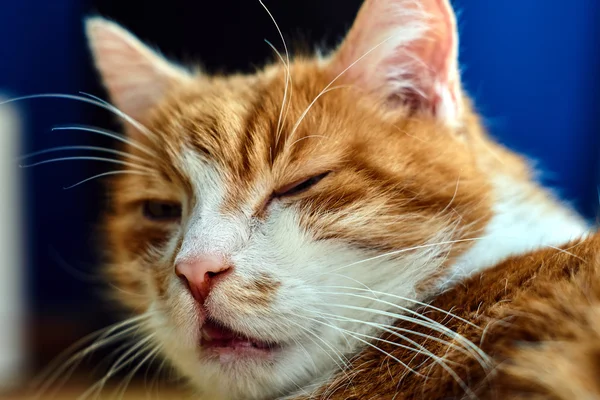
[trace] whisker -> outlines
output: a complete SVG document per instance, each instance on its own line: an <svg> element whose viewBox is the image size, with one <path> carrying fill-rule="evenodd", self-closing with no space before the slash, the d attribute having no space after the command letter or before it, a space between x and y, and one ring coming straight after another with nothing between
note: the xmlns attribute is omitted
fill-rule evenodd
<svg viewBox="0 0 600 400"><path fill-rule="evenodd" d="M342 89L352 87L349 85L339 85L337 86L331 87L327 89L322 91L320 94L320 96L322 96L332 91ZM292 139L294 135L295 131L295 129L293 129L290 134L288 139ZM291 145L286 146L287 149L291 148L292 145L296 143L296 141ZM301 116L301 118L305 118L303 117Z"/></svg>
<svg viewBox="0 0 600 400"><path fill-rule="evenodd" d="M109 282L108 285L115 290L124 294L129 295L127 296L132 296L140 298L147 298L147 295L142 293L137 293L123 289L114 284Z"/></svg>
<svg viewBox="0 0 600 400"><path fill-rule="evenodd" d="M356 283L361 286L365 288L368 292L372 293L376 299L377 295L369 286L358 280L348 276L342 274L330 273L323 273L323 275L329 275L338 276ZM335 287L337 286L324 285L320 285L321 288L347 288L343 286ZM347 287L350 288L352 287Z"/></svg>
<svg viewBox="0 0 600 400"><path fill-rule="evenodd" d="M357 265L367 262L400 254L416 250L435 247L437 246L453 244L474 241L483 240L489 237L478 237L476 238L459 239L455 240L445 241L428 244L420 245L402 249L393 251L375 256L352 263L338 268L333 270L327 273L334 272Z"/></svg>
<svg viewBox="0 0 600 400"><path fill-rule="evenodd" d="M321 315L331 321L331 319L344 322L354 322L363 324L381 329L381 330L391 334L418 347L414 348L400 343L393 342L389 342L384 339L356 332L353 332L354 334L381 341L394 345L401 348L416 352L420 354L425 348L421 345L405 336L394 331L393 329L400 330L390 325L375 323L352 318L344 317L329 313L318 313ZM405 329L403 331L413 333L415 332ZM449 342L441 341L447 344L451 344ZM352 332L343 328L339 327L341 329ZM423 335L430 338L428 335Z"/></svg>
<svg viewBox="0 0 600 400"><path fill-rule="evenodd" d="M120 329L132 324L135 324L151 317L148 313L140 316L135 317L122 321L101 329L86 336L72 345L60 355L48 366L46 371L40 374L32 383L33 386L37 386L44 381L49 374L56 371L64 361L65 358L69 356L69 354L82 345L97 337L100 339L107 337ZM86 347L85 351L88 351Z"/></svg>
<svg viewBox="0 0 600 400"><path fill-rule="evenodd" d="M95 98L90 98L81 96L57 93L42 93L44 94L29 95L17 97L0 102L0 106L6 104L25 100L45 98L55 98L79 101L100 107L120 117L133 126L146 136L151 137L155 136L149 129L136 120L106 101L100 101Z"/></svg>
<svg viewBox="0 0 600 400"><path fill-rule="evenodd" d="M267 7L262 0L258 1L265 10L271 19L279 34L285 51L287 63L284 63L287 72L286 77L286 86L284 92L284 96L281 107L277 128L276 145L279 139L281 133L282 125L282 116L288 92L288 88L289 86L290 97L288 103L289 105L291 102L292 89L291 80L290 61L289 52L284 36L280 28L273 15ZM267 42L279 55L283 63L283 58L275 48L273 45ZM286 115L289 108L289 106L286 110ZM283 121L285 123L285 116Z"/></svg>
<svg viewBox="0 0 600 400"><path fill-rule="evenodd" d="M69 186L64 187L62 188L66 190L71 189L90 181L106 176L116 175L123 174L129 174L146 175L146 176L150 175L149 173L140 171L130 170L119 170L117 171L111 171L95 175L91 177L87 178Z"/></svg>
<svg viewBox="0 0 600 400"><path fill-rule="evenodd" d="M309 334L313 336L319 340L329 348L339 359L342 364L341 365L324 349L309 336L306 336L317 346L326 354L332 359L339 369L343 371L348 368L349 364L349 360L342 355L323 339L310 330L295 322L291 320L287 322L289 322L297 326Z"/></svg>
<svg viewBox="0 0 600 400"><path fill-rule="evenodd" d="M120 134L107 130L95 127L88 126L82 125L69 125L67 126L63 126L53 127L50 131L67 131L71 130L88 132L97 134L108 137L127 144L145 153L150 156L154 157L155 153L147 147L142 145L131 139L127 138Z"/></svg>
<svg viewBox="0 0 600 400"><path fill-rule="evenodd" d="M407 333L440 343L461 353L475 358L485 370L491 369L491 367L481 364L481 360L478 359L477 355L467 349L442 339L430 335L391 325L372 322L362 320L353 318L338 316L334 314L324 313L324 315L343 321L359 323L379 329L410 343L422 350L426 350L422 345L404 335L398 333L398 331ZM410 350L415 350L415 349L408 347L406 348ZM398 345L404 348L403 345Z"/></svg>
<svg viewBox="0 0 600 400"><path fill-rule="evenodd" d="M304 396L309 396L310 394L307 389L306 387L302 386L298 383L296 378L285 372L283 371L285 370L281 370L278 372L285 376L286 379L294 386L297 391L296 396L299 392L300 393ZM287 389L280 389L278 393L282 396L284 396L289 393L289 388ZM277 396L278 400L281 397Z"/></svg>
<svg viewBox="0 0 600 400"><path fill-rule="evenodd" d="M340 270L364 263L416 250L429 248L439 246L476 241L480 241L492 238L495 239L512 239L519 238L516 236L496 234L492 235L488 235L479 237L460 239L432 243L410 247L392 251L386 253L371 257L342 266L326 273L322 273L317 276L328 274L331 274ZM538 245L541 248L550 248L578 259L582 261L587 261L573 253L558 247L542 243Z"/></svg>
<svg viewBox="0 0 600 400"><path fill-rule="evenodd" d="M392 313L387 311L354 306L342 304L328 304L331 306L349 309L357 311L361 311L373 313L379 315L391 317L400 320L417 324L428 328L438 332L447 334L450 337L462 341L465 346L471 347L475 352L479 354L479 357L475 357L486 370L485 363L493 364L489 361L489 357L477 346L462 336L443 325L442 325L432 320L429 320L433 322L428 322L401 314ZM420 316L423 318L428 318L424 316Z"/></svg>
<svg viewBox="0 0 600 400"><path fill-rule="evenodd" d="M137 327L133 327L123 332L99 342L99 345L88 351L85 350L75 356L66 363L61 369L61 373L56 372L56 374L52 377L52 381L45 385L42 391L41 389L35 399L38 399L52 397L57 394L60 389L65 385L84 360L86 356L90 355L94 351L105 346L111 345L121 340L127 341L128 335L138 328ZM119 352L129 347L130 343L126 343L114 351ZM48 391L53 386L55 386L50 396L47 395ZM97 371L95 368L93 372Z"/></svg>
<svg viewBox="0 0 600 400"><path fill-rule="evenodd" d="M133 378L137 372L141 369L144 364L157 356L162 349L162 346L157 346L155 349L150 351L146 357L139 362L137 366L133 368L133 369L119 386L123 386L119 391L118 399L122 400Z"/></svg>
<svg viewBox="0 0 600 400"><path fill-rule="evenodd" d="M359 336L378 341L402 348L405 348L412 351L418 351L416 349L390 341L385 339L350 331L336 326L319 321L321 323L332 328L339 330L340 332L348 334L356 339L385 354L389 357L393 359L405 368L418 376L425 378L425 376L411 368L408 365L384 350L358 337ZM475 395L462 379L458 375L458 374L437 356L426 349L423 346L416 344L424 349L425 354L434 360L438 359L442 362L439 365L447 371L470 397L476 397Z"/></svg>
<svg viewBox="0 0 600 400"><path fill-rule="evenodd" d="M373 322L366 321L347 317L339 316L335 314L327 313L322 313L332 318L336 318L339 320L350 322L355 322L378 328L380 328L385 331L403 339L409 340L408 338L402 335L398 336L397 331L413 334L413 335L425 338L447 346L456 350L463 354L473 356L473 353L460 346L448 341L424 333L418 332L392 325Z"/></svg>
<svg viewBox="0 0 600 400"><path fill-rule="evenodd" d="M333 79L315 98L308 106L294 125L289 136L293 137L297 129L308 113L321 96L325 94L330 87L341 77L349 70L359 62L378 48L390 40L394 38L394 36L390 36L370 49L361 56L347 67L335 77Z"/></svg>
<svg viewBox="0 0 600 400"><path fill-rule="evenodd" d="M329 137L321 135L310 135L306 136L296 140L290 144L288 148L290 148L294 146L297 143L303 140L310 138L317 138L315 137L322 138L329 138Z"/></svg>
<svg viewBox="0 0 600 400"><path fill-rule="evenodd" d="M73 146L60 146L42 150L38 151L22 156L18 157L18 160L23 160L35 157L41 155L50 153L67 151L78 150L85 150L94 151L113 154L132 159L139 161L143 163L148 163L148 161L142 158L129 153L113 149L96 146L82 146L77 145Z"/></svg>
<svg viewBox="0 0 600 400"><path fill-rule="evenodd" d="M318 369L315 362L314 363L314 359L302 344L298 339L294 338L292 338L292 339L297 346L301 349L306 356L309 361L310 359L312 366L313 364L313 369L314 371L318 371Z"/></svg>
<svg viewBox="0 0 600 400"><path fill-rule="evenodd" d="M29 168L47 164L65 161L94 161L105 162L123 165L131 167L140 169L148 172L152 172L152 170L136 164L125 161L110 158L91 156L76 156L72 157L62 157L46 160L41 161L30 164L20 165L21 168Z"/></svg>
<svg viewBox="0 0 600 400"><path fill-rule="evenodd" d="M307 338L311 340L320 350L330 358L341 372L348 378L346 371L349 367L350 362L345 356L335 349L326 341L322 338L317 335L309 329L289 319L287 321L298 327L307 333ZM343 365L340 365L333 356L314 340L312 337L316 338L320 341L334 353Z"/></svg>
<svg viewBox="0 0 600 400"><path fill-rule="evenodd" d="M581 257L580 257L573 253L561 248L555 246L549 245L544 245L544 247L547 247L558 251L564 254L566 254L586 263L588 262L587 260Z"/></svg>
<svg viewBox="0 0 600 400"><path fill-rule="evenodd" d="M290 73L289 64L286 64L278 50L274 46L271 42L265 39L265 41L273 50L278 56L280 60L286 68L286 80L283 99L280 109L280 112L277 125L275 145L277 145L279 141L283 126L282 125L282 119L284 111L284 107L286 110L286 115L289 108L285 108L288 92L288 86L291 92L291 87L289 87Z"/></svg>
<svg viewBox="0 0 600 400"><path fill-rule="evenodd" d="M470 392L469 388L453 369L449 367L447 362L443 358L436 355L415 341L408 339L405 335L396 334L390 330L388 332L418 347L418 350L410 347L378 337L370 336L370 335L355 333L358 335L374 340L409 350L413 351L416 353L412 360L418 355L423 353L449 373L466 392ZM422 374L418 373L415 374L424 378L426 377ZM414 369L412 372L415 373Z"/></svg>
<svg viewBox="0 0 600 400"><path fill-rule="evenodd" d="M371 292L371 293L394 298L416 304L421 306L427 308L437 311L444 314L456 319L477 329L481 330L482 328L470 321L460 317L450 312L437 307L430 304L406 297L401 296L393 294L370 289L365 289L353 287L345 286L321 286L326 288L337 289L354 290L364 292ZM433 320L415 311L408 308L403 307L393 304L404 311L418 316L433 322ZM373 300L379 300L377 297Z"/></svg>
<svg viewBox="0 0 600 400"><path fill-rule="evenodd" d="M460 175L457 179L457 181L455 189L453 196L447 205L442 211L437 214L442 215L449 209L456 198L458 192L460 180Z"/></svg>
<svg viewBox="0 0 600 400"><path fill-rule="evenodd" d="M136 343L135 333L130 336L131 337L124 338L122 345L111 351L109 355L103 358L100 362L96 364L90 372L90 376L94 376L97 375L99 370L106 369L106 364L110 365L125 351L130 348Z"/></svg>
<svg viewBox="0 0 600 400"><path fill-rule="evenodd" d="M167 357L162 357L161 356L162 360L159 366L154 370L154 374L151 382L148 388L147 382L148 374L150 371L150 366L154 363L156 358L159 356L161 351L164 350L164 346L158 344L157 346L158 350L155 356L150 361L144 377L144 382L147 390L147 394L151 395L155 385L156 385L156 394L158 399L158 394L160 387L160 382L161 376L164 372L164 369L168 361ZM171 334L176 330L171 327Z"/></svg>
<svg viewBox="0 0 600 400"><path fill-rule="evenodd" d="M483 342L484 344L489 329L491 329L494 325L499 324L503 324L515 317L515 315L510 315L500 319L495 319L488 322L485 327L483 331L480 340L480 342L483 346Z"/></svg>
<svg viewBox="0 0 600 400"><path fill-rule="evenodd" d="M82 360L97 349L112 343L124 337L133 331L139 328L138 324L150 318L153 314L145 314L115 324L88 335L72 345L58 357L33 381L32 386L37 389L38 394L35 398L40 398L56 381L62 375L61 384L57 387L57 391L69 377L70 373L64 374L66 369L71 367L71 372L78 364L72 365L75 363ZM72 355L71 353L84 344L95 339L93 343L83 349Z"/></svg>
<svg viewBox="0 0 600 400"><path fill-rule="evenodd" d="M415 371L403 362L394 356L382 349L364 340L357 336L358 335L362 336L362 334L355 333L325 322L321 321L317 319L298 315L301 317L307 319L311 321L316 322L329 327L349 336L379 351L388 356L396 361L404 367L414 373L420 375L419 373Z"/></svg>
<svg viewBox="0 0 600 400"><path fill-rule="evenodd" d="M155 388L155 391L158 399L158 395L160 388L160 380L162 375L163 377L165 367L166 367L167 362L167 358L166 357L162 357L162 361L158 367L155 371L151 384L148 391L149 391L151 395Z"/></svg>
<svg viewBox="0 0 600 400"><path fill-rule="evenodd" d="M98 381L94 384L80 396L79 396L77 400L84 400L94 393L100 393L103 389L106 383L116 374L128 365L134 360L140 356L147 347L148 344L157 334L151 334L141 340L121 356L113 365L103 378ZM132 352L134 356L131 356Z"/></svg>

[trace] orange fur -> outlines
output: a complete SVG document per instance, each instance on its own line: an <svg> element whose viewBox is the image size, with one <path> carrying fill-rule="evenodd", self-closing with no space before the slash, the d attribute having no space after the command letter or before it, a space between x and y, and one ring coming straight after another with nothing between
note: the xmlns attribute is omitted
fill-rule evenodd
<svg viewBox="0 0 600 400"><path fill-rule="evenodd" d="M489 218L490 188L485 175L481 173L478 164L489 157L486 148L476 142L461 141L456 133L433 118L381 112L382 107L358 90L347 88L330 92L319 101L292 139L284 133L278 142L273 127L278 117L284 89L283 71L277 80L269 73L235 80L202 77L196 84L176 90L153 113L147 124L151 131L160 133L160 142L143 137L139 141L157 153L153 162L157 171L153 177L125 176L114 179L114 218L109 218L112 254L124 254L118 263L140 254L140 247L151 244L150 237L159 237L160 233L154 225L144 229L144 222L132 216L136 205L146 198L154 196L163 200L181 199L173 195L190 196L185 174L177 169L180 144L190 142L197 151L205 152L221 162L226 170L229 190L223 212L235 212L237 205L249 203L257 207L278 187L325 170L336 171L320 192L298 198L304 210L302 225L321 238L340 238L383 250L390 250L418 245L445 227L457 226L456 239L475 237ZM292 124L333 76L321 70L316 62L298 60L292 67L295 94L283 132L290 132ZM474 115L468 115L469 125L460 129L497 150L497 145L482 136L482 129ZM366 226L359 230L343 221L349 210L360 210ZM524 175L526 170L523 161L515 157L510 165ZM325 113L337 116L329 121L315 118ZM129 147L126 151L141 156L139 150ZM262 193L255 195L256 186L262 186ZM402 221L394 228L393 221ZM454 193L459 180L459 191Z"/></svg>
<svg viewBox="0 0 600 400"><path fill-rule="evenodd" d="M454 398L505 399L591 399L600 397L598 378L600 371L600 235L596 235L570 244L563 249L548 249L512 258L439 296L430 305L443 310L450 310L452 314L425 307L418 312L472 342L491 357L492 362L487 370L470 354L465 354L461 341L418 324L395 323L408 340L384 334L383 338L406 345L409 339L421 344L450 367L472 392L471 397L455 378L429 357L386 343L377 343L381 348L413 368L414 374L374 349L367 349L355 359L351 367L321 390L330 399L363 399L368 397L382 399L445 399ZM448 341L462 350L424 338L420 334Z"/></svg>
<svg viewBox="0 0 600 400"><path fill-rule="evenodd" d="M168 357L210 398L267 398L292 391L299 384L281 371L284 367L304 385L314 384L335 372L337 361L325 348L321 354L308 354L306 336L334 341L333 354L353 357L367 342L345 338L349 327L371 339L383 331L349 324L353 314L340 311L337 320L319 320L338 302L393 311L395 304L344 298L343 293L326 293L341 280L355 289L386 290L400 298L425 299L453 282L455 269L477 249L477 241L494 229L518 223L503 203L506 189L517 190L529 209L579 229L581 220L534 183L525 160L491 140L458 80L456 21L447 0L367 0L345 42L326 60L296 56L289 65L273 64L251 75L215 76L188 72L165 61L115 24L97 19L89 23L89 33L99 69L116 104L140 122L125 125L129 143L123 147L131 164L110 183L112 206L105 222L108 273L122 303L139 313L159 313L153 324ZM540 259L577 263L563 254L542 251L528 258L514 258L490 272L485 272L435 299L439 307L460 307L454 311L481 324L511 315L521 298L533 296L522 304L532 306L537 292L549 284L552 271L538 268ZM350 385L340 376L322 390L332 389L334 398L363 398L367 395L441 398L464 390L422 355L405 352L390 344L386 350L433 378L423 381L387 360L374 350L364 350L357 358ZM291 348L304 339L305 360L297 353L282 361L231 364L204 357L199 346L203 322L210 317L238 334ZM515 362L511 369L503 366L485 388L478 386L486 375L470 358L435 341L426 343L428 350L459 362L452 367L478 393L508 389L509 374L526 376L527 360L549 357L543 346L531 353L505 353L512 347L500 345L519 335L501 325L492 324L482 349ZM197 305L174 270L179 260L214 254L227 261L231 272L219 280L204 303ZM181 206L181 218L156 221L144 214L144 203L150 200ZM432 318L474 341L482 332L434 311ZM523 250L515 247L466 271L466 276ZM292 187L313 177L323 178L302 192L286 194ZM419 333L437 334L409 324L417 342ZM548 240L532 235L531 247L539 247ZM363 321L375 325L386 321L380 314ZM553 377L536 376L538 385L547 385ZM593 247L583 241L577 252ZM311 326L314 320L331 329ZM584 359L574 358L566 369ZM135 90L140 82L148 87Z"/></svg>

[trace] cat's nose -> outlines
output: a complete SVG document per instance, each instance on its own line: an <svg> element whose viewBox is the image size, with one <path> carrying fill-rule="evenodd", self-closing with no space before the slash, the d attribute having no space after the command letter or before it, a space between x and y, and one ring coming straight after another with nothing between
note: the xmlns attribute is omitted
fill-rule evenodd
<svg viewBox="0 0 600 400"><path fill-rule="evenodd" d="M193 296L200 304L204 303L216 281L232 269L222 258L217 256L204 256L177 263L176 268L176 273L185 283Z"/></svg>

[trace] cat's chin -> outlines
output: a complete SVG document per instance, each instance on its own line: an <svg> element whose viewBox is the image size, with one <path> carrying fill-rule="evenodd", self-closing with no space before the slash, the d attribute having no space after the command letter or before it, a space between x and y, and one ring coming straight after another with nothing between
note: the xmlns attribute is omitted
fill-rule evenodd
<svg viewBox="0 0 600 400"><path fill-rule="evenodd" d="M281 345L276 343L265 341L258 338L253 338L231 329L216 321L210 319L205 321L201 328L200 345L203 357L215 359L222 363L226 363L233 362L244 359L259 360L269 360L273 358L274 354L281 350Z"/></svg>

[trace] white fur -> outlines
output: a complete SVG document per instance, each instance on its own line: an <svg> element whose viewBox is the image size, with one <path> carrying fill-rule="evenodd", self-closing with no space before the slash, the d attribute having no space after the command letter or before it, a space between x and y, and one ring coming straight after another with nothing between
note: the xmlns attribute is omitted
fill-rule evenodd
<svg viewBox="0 0 600 400"><path fill-rule="evenodd" d="M266 183L254 182L257 197L224 214L223 207L228 189L225 173L219 166L188 149L182 149L181 167L192 181L195 201L184 204L182 225L153 268L164 268L169 281L165 296L153 295L151 326L166 357L208 399L263 399L286 395L298 388L308 387L326 379L378 333L375 324L388 324L403 317L397 307L413 305L398 298L420 300L417 285L435 274L444 263L451 246L453 227L441 231L417 249L400 249L392 254L382 254L332 239L319 241L300 227L301 212L296 206L272 201L264 219L258 220L251 215L251 204L260 203ZM546 245L559 245L586 232L586 227L579 219L536 191L533 186L501 177L495 180L494 216L480 241L453 265L449 275L440 286L445 287L510 255ZM344 64L338 76L355 74L382 90L428 92L420 86L423 82L407 79L418 60L408 55L397 63L388 63L389 58L423 36L427 29L423 12L417 0L369 1L374 13L367 21L364 13L361 28L370 37L351 49L345 60L352 64ZM175 273L172 263L208 255L224 255L233 267L232 272L213 288L205 304L208 314L233 329L249 336L281 343L283 347L269 362L235 360L224 357L219 360L205 359L199 344L201 323L197 304ZM162 78L177 79L181 72L166 65L121 28L102 20L94 20L88 25L99 68L118 105L134 116L160 95L165 86L149 79L147 88L137 80L132 87L145 90L143 98L130 98L141 94L118 82L123 68L128 67L129 76L140 64L159 62L153 72ZM239 299L250 284L264 276L277 284L275 294L266 305L249 304ZM457 119L460 109L454 108L456 99L445 84L434 80L424 83L436 85L435 94L441 98L439 116L446 120ZM355 230L373 221L359 211L347 210L347 215L339 218ZM399 297L383 303L376 292ZM174 254L179 239L182 244L178 254ZM148 286L154 285L148 273ZM352 288L367 291L352 293ZM132 52L134 57L121 57Z"/></svg>
<svg viewBox="0 0 600 400"><path fill-rule="evenodd" d="M225 282L213 289L206 306L212 317L249 336L282 343L284 348L271 363L254 363L223 359L219 361L204 359L198 345L200 324L194 300L173 273L168 294L164 299L155 298L153 309L156 316L151 323L166 356L209 399L263 399L287 393L297 388L317 383L338 369L377 333L376 324L391 324L398 313L397 306L412 306L407 302L394 300L388 303L377 301L377 295L369 292L358 292L348 295L341 287L351 287L376 291L413 299L417 297L416 285L436 271L444 261L450 246L446 244L428 246L387 256L354 247L334 240L317 241L299 227L299 209L274 202L271 207L267 218L260 222L252 220L242 203L237 211L226 216L220 210L227 190L216 166L188 152L182 159L182 164L193 181L197 200L194 207L187 213L182 247L176 259L187 259L215 252L229 258L234 269ZM236 294L244 290L241 284L250 282L262 273L279 283L276 295L267 308L245 305L235 301ZM453 232L449 230L429 239L432 244L449 240ZM348 224L358 224L357 215L349 212ZM352 332L353 337L339 330ZM171 270L173 265L164 265Z"/></svg>
<svg viewBox="0 0 600 400"><path fill-rule="evenodd" d="M493 181L495 200L493 206L494 216L487 226L481 237L472 248L460 257L453 266L448 276L441 284L442 289L450 287L455 283L498 263L513 255L521 254L548 246L555 247L564 245L572 240L585 236L590 231L590 227L578 216L573 213L570 209L561 205L547 193L527 182L520 182L507 176L497 176Z"/></svg>
<svg viewBox="0 0 600 400"><path fill-rule="evenodd" d="M289 394L299 387L307 388L316 386L337 370L373 337L378 336L377 324L391 324L404 313L397 307L411 307L410 302L387 298L382 302L378 292L420 301L424 295L416 290L417 285L432 276L444 264L453 237L451 227L432 238L420 248L410 251L400 250L391 256L357 248L336 240L317 241L299 227L300 210L291 205L272 203L266 218L260 221L252 219L247 204L239 204L236 210L224 216L222 206L228 190L218 167L189 151L182 159L182 164L193 181L196 199L193 209L188 207L183 228L183 244L176 259L187 259L217 253L226 256L233 264L233 273L213 289L205 306L211 316L235 330L250 336L283 344L283 349L269 362L254 362L231 359L207 360L198 345L200 326L195 301L173 272L168 293L164 299L155 298L153 326L166 357L208 399L265 399ZM493 208L495 215L489 223L483 238L452 266L450 274L440 285L444 288L509 256L547 245L559 245L585 234L587 227L580 219L532 184L513 180L507 177L499 177L494 180L496 198ZM235 296L245 291L243 285L264 274L279 284L275 296L266 307L240 303ZM358 213L348 212L346 223L356 228L365 222ZM341 287L362 289L356 292Z"/></svg>
<svg viewBox="0 0 600 400"><path fill-rule="evenodd" d="M188 216L185 226L185 232L182 247L175 262L208 254L223 256L227 256L249 236L250 227L231 217L223 216L220 211L220 207L224 200L225 194L224 184L215 167L192 153L188 151L183 158L181 167L188 172L196 188L196 192L194 208L188 211Z"/></svg>

